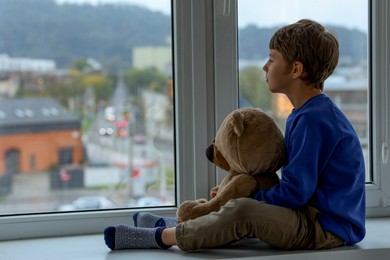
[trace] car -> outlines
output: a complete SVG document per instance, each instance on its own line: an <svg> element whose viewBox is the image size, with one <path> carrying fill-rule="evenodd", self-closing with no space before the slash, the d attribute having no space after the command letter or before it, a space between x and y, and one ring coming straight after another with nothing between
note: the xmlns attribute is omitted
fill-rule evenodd
<svg viewBox="0 0 390 260"><path fill-rule="evenodd" d="M129 201L128 200L127 207L143 207L162 206L173 205L175 204L171 201L165 201L155 197L143 197L136 200L133 199Z"/></svg>
<svg viewBox="0 0 390 260"><path fill-rule="evenodd" d="M142 197L144 198L140 198L137 202L137 206L140 207L156 206L160 206L164 203L158 198L152 197Z"/></svg>
<svg viewBox="0 0 390 260"><path fill-rule="evenodd" d="M108 121L114 121L116 117L115 118L115 113L116 111L115 107L111 106L109 106L105 108L104 113L104 119Z"/></svg>
<svg viewBox="0 0 390 260"><path fill-rule="evenodd" d="M147 140L147 137L144 135L135 135L134 138L134 142L137 144L146 144Z"/></svg>
<svg viewBox="0 0 390 260"><path fill-rule="evenodd" d="M87 210L104 209L115 207L115 203L103 196L85 196L78 198L75 200L70 204L61 205L58 209L60 211Z"/></svg>
<svg viewBox="0 0 390 260"><path fill-rule="evenodd" d="M103 136L109 136L113 134L114 132L113 128L109 127L105 128L106 127L101 127L99 130L99 134Z"/></svg>

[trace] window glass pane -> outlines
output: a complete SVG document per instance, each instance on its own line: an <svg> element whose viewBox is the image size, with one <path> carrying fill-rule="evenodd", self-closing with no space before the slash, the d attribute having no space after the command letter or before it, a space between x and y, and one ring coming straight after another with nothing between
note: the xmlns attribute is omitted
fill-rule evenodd
<svg viewBox="0 0 390 260"><path fill-rule="evenodd" d="M66 0L1 0L0 7L0 215L65 211L96 210L111 208L159 206L175 205L174 132L171 27L171 4L170 0L148 1L124 0L120 1Z"/></svg>
<svg viewBox="0 0 390 260"><path fill-rule="evenodd" d="M282 129L284 129L286 119L292 108L291 104L283 94L271 94L268 89L262 67L268 58L269 52L268 44L270 39L275 31L282 26L306 18L315 20L321 23L336 35L339 41L340 55L339 63L335 71L326 81L324 87L324 92L333 99L350 120L360 138L366 161L366 180L371 182L372 178L369 169L369 150L368 85L368 0L349 0L343 1L331 0L323 1L301 0L279 0L275 1L255 0L238 0L239 50L239 75L240 97L239 103L241 107L249 106L259 107L266 111L276 119Z"/></svg>

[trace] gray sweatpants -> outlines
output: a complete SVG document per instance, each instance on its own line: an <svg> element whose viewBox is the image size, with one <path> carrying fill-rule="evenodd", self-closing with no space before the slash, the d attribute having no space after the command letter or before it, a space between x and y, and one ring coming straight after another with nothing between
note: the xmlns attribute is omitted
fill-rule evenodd
<svg viewBox="0 0 390 260"><path fill-rule="evenodd" d="M183 251L220 246L240 239L244 237L257 237L273 247L287 250L300 249L327 249L337 247L345 244L340 238L330 233L323 230L318 221L319 211L312 207L307 207L304 209L296 210L272 205L249 198L232 199L217 212L214 212L204 216L178 224L175 231L177 243L178 247Z"/></svg>

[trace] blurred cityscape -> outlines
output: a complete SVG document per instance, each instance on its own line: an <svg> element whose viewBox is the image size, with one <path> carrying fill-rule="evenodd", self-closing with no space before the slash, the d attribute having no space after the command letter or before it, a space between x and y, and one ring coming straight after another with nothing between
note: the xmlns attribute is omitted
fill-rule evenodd
<svg viewBox="0 0 390 260"><path fill-rule="evenodd" d="M159 58L140 59L139 66L136 59L132 70L126 71L134 78L148 76L152 73L164 75L156 80L152 75L142 88L131 89L125 84L126 72L112 77L113 86L111 96L106 98L97 98L95 85L80 86L79 96L70 96L64 100L66 93L64 88L58 95L32 97L25 95L18 97L18 93L43 93L57 85L78 81L73 75L74 71L66 72L56 69L54 61L14 58L4 55L0 55L0 95L2 99L0 103L0 152L4 155L0 167L0 213L5 214L96 209L118 207L134 207L174 205L174 182L173 115L170 47L147 48L151 52L161 54ZM87 81L99 77L111 77L105 75L97 61L87 60L78 73ZM134 49L136 58L138 52L145 52L144 48ZM152 62L154 69L149 69Z"/></svg>

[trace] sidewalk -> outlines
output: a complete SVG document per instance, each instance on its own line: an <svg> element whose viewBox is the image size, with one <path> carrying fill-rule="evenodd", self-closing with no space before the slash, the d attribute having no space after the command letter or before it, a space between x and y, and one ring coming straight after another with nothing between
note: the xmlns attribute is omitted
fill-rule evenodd
<svg viewBox="0 0 390 260"><path fill-rule="evenodd" d="M38 213L55 211L59 205L70 203L77 198L81 196L92 195L96 195L97 192L85 189L74 189L54 190L50 189L50 181L49 173L45 172L38 172L36 173L15 174L13 177L13 182L12 193L9 194L0 198L0 214L34 213Z"/></svg>
<svg viewBox="0 0 390 260"><path fill-rule="evenodd" d="M0 197L0 215L7 215L31 213L42 213L58 211L59 206L71 203L78 198L88 196L102 196L110 200L119 207L137 206L130 203L134 201L130 197L128 187L122 183L105 187L87 188L78 188L50 189L50 175L46 172L37 172L35 173L15 174L13 177L13 186L10 194ZM159 189L157 188L149 188L144 198L159 198ZM174 201L174 195L173 191L169 191L168 197Z"/></svg>

